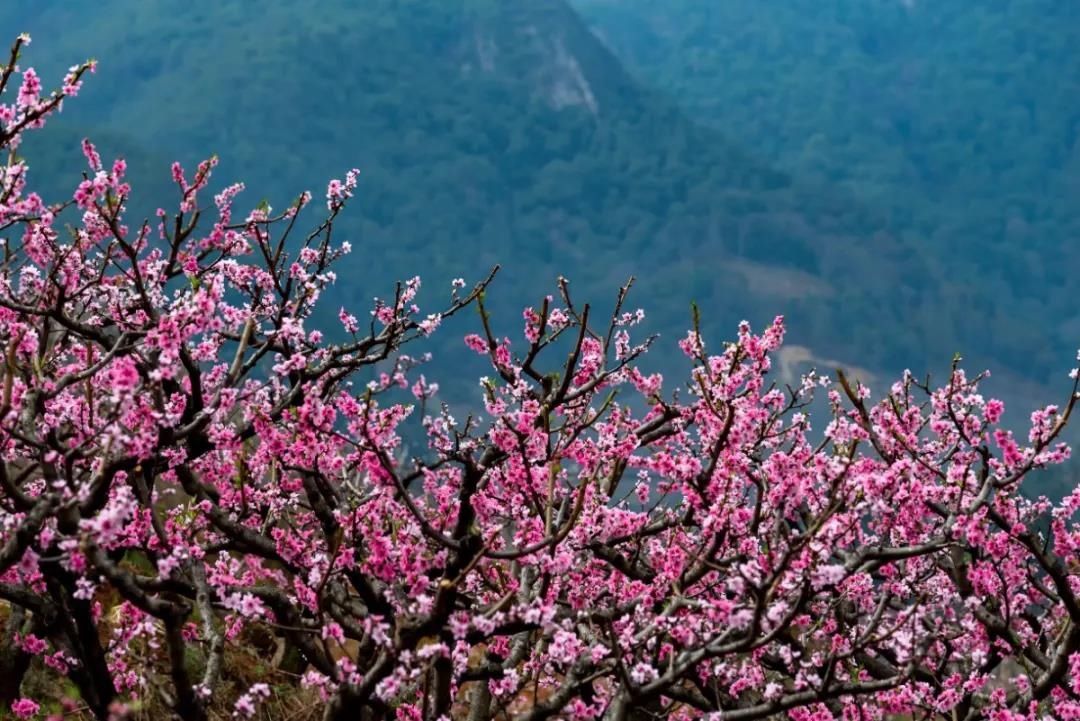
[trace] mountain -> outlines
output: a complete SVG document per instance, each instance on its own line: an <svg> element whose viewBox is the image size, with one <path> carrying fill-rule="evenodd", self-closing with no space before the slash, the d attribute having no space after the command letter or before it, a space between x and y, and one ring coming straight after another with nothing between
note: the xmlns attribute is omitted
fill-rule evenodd
<svg viewBox="0 0 1080 721"><path fill-rule="evenodd" d="M681 369L674 341L688 325L690 300L702 306L706 332L718 342L744 317L759 325L781 312L790 318L792 352L781 365L791 371L806 361L858 363L875 374L941 367L960 349L985 365L1010 364L1016 384L1033 382L1031 396L1042 392L1042 369L1058 369L1071 358L1044 344L1024 305L986 304L971 266L999 260L970 247L948 258L858 183L839 183L810 164L780 163L746 126L772 127L767 106L747 105L738 127L685 102L690 93L656 91L645 77L650 66L610 29L595 33L564 0L333 0L252 4L238 0L22 0L0 6L0 29L34 34L30 58L50 78L86 55L100 59L100 71L26 153L45 168L79 167L74 132L111 133L110 147L132 156L132 175L153 192L132 201L141 213L163 204L156 188L167 178L166 157L192 163L215 152L223 158L216 177L246 180L251 205L265 196L278 206L354 166L362 169L361 191L341 229L356 248L326 309L342 303L362 310L374 295L387 295L395 279L420 273L438 289L457 276L473 278L498 261L506 269L493 294L515 334L521 319L510 310L552 291L558 273L572 278L579 298L607 299L628 274L640 275L637 299L667 336L657 364ZM665 27L648 14L633 22L666 59L671 32L709 46L714 29L709 12L669 16ZM448 332L436 355L464 359L456 334ZM1064 265L1048 266L1047 283L1062 283ZM628 1L608 8L624 19L636 5ZM695 7L749 7L750 3L718 2ZM1033 373L1023 365L1032 353L1041 360ZM885 151L865 162L890 165ZM599 5L586 8L595 26ZM796 22L786 8L777 17Z"/></svg>
<svg viewBox="0 0 1080 721"><path fill-rule="evenodd" d="M834 192L847 191L855 202L888 218L888 229L927 261L939 313L952 318L947 334L956 349L1029 378L1060 377L1060 370L1080 343L1080 308L1075 301L1075 269L1080 267L1080 5L1049 0L1005 0L989 4L950 0L790 0L776 4L737 0L573 0L588 22L642 82L665 88L693 120L710 125L767 164Z"/></svg>

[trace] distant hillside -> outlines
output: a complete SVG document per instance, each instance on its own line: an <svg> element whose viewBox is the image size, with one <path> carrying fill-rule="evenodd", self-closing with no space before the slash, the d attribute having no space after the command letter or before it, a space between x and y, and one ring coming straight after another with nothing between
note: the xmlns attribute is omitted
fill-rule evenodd
<svg viewBox="0 0 1080 721"><path fill-rule="evenodd" d="M353 165L363 169L361 193L344 230L357 249L331 302L364 306L396 278L420 272L438 288L454 276L474 276L497 261L507 268L496 299L508 308L550 291L557 273L572 277L581 297L604 298L629 274L641 275L637 299L667 336L668 355L688 321L690 300L699 302L713 337L726 336L743 316L760 324L779 311L789 316L793 342L809 349L808 357L834 358L884 372L942 366L955 350L998 352L985 317L1010 328L1018 316L1007 308L973 306L956 263L936 264L890 208L860 198L860 188L805 173L806 168L773 169L760 148L732 128L707 128L687 118L672 98L640 83L563 0L389 0L249 3L236 0L46 0L0 6L0 27L32 31L34 63L53 77L75 60L93 55L102 63L57 129L27 149L51 168L65 167L52 155L62 152L77 163L76 130L108 129L134 161L135 178L165 178L164 158L178 157L190 163L215 152L223 156L218 178L246 180L251 205L264 196L280 207L299 188L314 188ZM156 191L133 204L144 211L162 204ZM1013 337L1042 353L1027 328ZM763 114L745 119L765 126L773 120ZM444 354L459 352L453 337Z"/></svg>
<svg viewBox="0 0 1080 721"><path fill-rule="evenodd" d="M933 274L907 282L934 299L943 324L925 340L936 348L946 337L958 349L996 367L1006 366L1029 378L1057 377L1080 342L1080 306L1076 302L1076 272L1080 265L1080 4L1053 0L1007 0L978 4L963 0L789 0L773 3L739 0L573 0L593 28L642 81L666 89L694 120L711 125L761 160L807 182L844 193L887 218L889 230L925 258ZM908 303L900 290L897 303Z"/></svg>
<svg viewBox="0 0 1080 721"><path fill-rule="evenodd" d="M969 367L995 369L991 392L1007 398L1016 422L1035 404L1060 400L1062 370L1080 341L1080 318L1070 292L1078 260L1075 195L1065 196L1061 179L1075 178L1077 125L1060 124L1076 99L1075 44L1062 44L1078 27L1062 3L1041 20L1017 0L1007 3L1009 16L1037 23L1044 35L1028 36L1005 27L1000 10L939 1L916 22L900 4L846 0L784 2L577 0L589 26L563 0L333 0L252 4L238 0L19 0L0 4L0 29L6 37L27 29L35 36L28 58L50 78L87 55L100 59L100 69L57 122L25 146L36 181L57 194L77 182L83 133L128 157L136 185L133 213L146 215L172 197L166 165L221 154L218 181L245 180L249 205L268 197L278 208L304 187L320 193L325 181L356 165L363 170L360 192L341 229L356 248L325 308L364 307L398 278L421 273L435 298L453 276L475 277L498 261L506 270L492 293L510 334L519 331L519 306L551 291L557 273L572 278L577 296L603 303L628 274L640 275L635 301L650 310L649 330L665 334L649 364L682 369L674 341L688 325L690 300L700 303L712 339L728 337L741 317L760 325L779 312L789 317L790 347L778 364L781 381L809 365L856 364L881 382L904 368L942 372L955 351L963 351ZM437 337L436 358L455 365L457 373L439 373L444 399L474 399L474 377L486 371L459 341L475 319L463 318ZM1030 123L1004 136L985 104L995 97L990 81L1028 97ZM1062 64L1055 88L1023 84L1045 75L1049 56ZM995 32L963 34L964 21L978 16ZM977 111L987 117L984 135L971 139ZM1029 43L1019 65L1007 43ZM968 172L973 156L993 171ZM1071 143L1071 161L1055 143Z"/></svg>

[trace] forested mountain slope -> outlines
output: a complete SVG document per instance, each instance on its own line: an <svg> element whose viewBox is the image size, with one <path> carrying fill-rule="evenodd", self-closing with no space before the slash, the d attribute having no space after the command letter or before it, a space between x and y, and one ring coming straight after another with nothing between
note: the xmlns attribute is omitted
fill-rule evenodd
<svg viewBox="0 0 1080 721"><path fill-rule="evenodd" d="M891 295L928 271L883 230L884 224L846 199L808 188L757 162L716 132L690 123L670 101L634 82L568 6L558 0L494 3L431 0L265 4L255 13L243 2L109 0L98 3L25 3L0 10L3 28L37 30L37 57L54 58L53 72L85 54L101 59L100 71L63 118L69 127L124 129L130 144L191 161L215 151L223 156L219 175L246 179L253 202L264 195L280 205L290 194L354 165L362 169L362 198L352 232L359 240L353 297L365 299L395 276L423 269L433 280L471 274L497 261L531 290L547 289L557 273L564 273L592 291L611 288L629 273L643 274L640 297L668 328L686 326L689 300L698 300L714 327L727 329L743 315L760 320L785 310L800 342L872 364L894 359L898 348L919 363L919 308L906 331L891 306ZM872 275L864 272L875 258L891 259ZM858 316L873 307L877 321L860 324Z"/></svg>
<svg viewBox="0 0 1080 721"><path fill-rule="evenodd" d="M1019 169L996 149L985 172L959 174L966 161L941 166L936 146L919 145L929 126L946 139L969 131L924 123L927 103L967 87L945 85L929 99L916 92L940 73L951 52L962 62L974 37L933 63L918 57L919 25L897 34L909 11L886 2L809 4L696 3L579 2L594 30L564 0L392 0L250 3L203 0L20 0L0 6L0 30L34 34L35 63L51 78L86 55L100 59L100 69L60 120L25 150L55 190L74 184L80 134L106 135L105 150L127 154L141 195L132 204L148 213L164 203L169 158L191 163L218 152L220 182L244 179L251 206L266 196L276 207L354 166L361 168L361 193L342 229L357 249L341 270L337 300L354 307L391 291L393 279L420 273L439 289L456 276L474 277L498 261L505 275L494 291L498 307L511 309L550 291L558 273L573 278L579 297L606 298L628 274L640 275L637 298L666 337L657 364L680 363L673 341L689 323L689 302L700 304L708 332L718 341L744 316L759 325L779 312L789 317L791 362L855 363L880 375L911 368L941 370L958 350L976 367L991 365L1012 381L1004 390L1028 404L1047 401L1046 381L1060 377L1080 334L1076 306L1067 306L1075 209L1043 175ZM873 75L875 55L890 57L904 50L908 86ZM906 107L908 123L878 138L870 108ZM983 136L957 139L952 147L990 147L999 135L991 125ZM465 357L456 335L447 333L441 356ZM1054 96L1067 105L1073 75L1063 71ZM984 194L1014 171L1013 193ZM848 25L882 23L875 34L855 37ZM789 89L781 104L770 103L772 88ZM950 180L972 191L948 193ZM1054 46L1065 64L1069 48Z"/></svg>
<svg viewBox="0 0 1080 721"><path fill-rule="evenodd" d="M1030 377L1060 368L1062 354L1080 343L1080 307L1075 301L1080 254L1080 5L1046 0L1006 0L989 4L949 0L792 0L778 4L739 0L574 0L589 22L642 81L667 89L692 118L720 129L729 139L767 163L834 192L839 189L888 218L888 229L927 259L930 276L909 279L921 294L935 294L941 307L941 325L929 327L931 339L954 337L957 349L984 353L995 366L1005 364Z"/></svg>

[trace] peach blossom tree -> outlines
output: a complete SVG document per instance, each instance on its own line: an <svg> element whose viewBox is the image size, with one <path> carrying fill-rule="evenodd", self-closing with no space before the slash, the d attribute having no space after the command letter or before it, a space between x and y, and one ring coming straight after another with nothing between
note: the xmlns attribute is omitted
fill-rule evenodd
<svg viewBox="0 0 1080 721"><path fill-rule="evenodd" d="M514 331L497 329L484 304L494 272L471 286L457 280L421 309L420 279L406 280L368 309L329 309L321 298L350 247L332 232L358 181L355 171L282 210L236 211L239 183L207 199L214 158L189 172L175 163L176 207L138 224L124 216L131 193L123 159L107 164L87 140L83 174L70 196L50 203L32 191L30 166L15 153L21 140L76 94L92 63L71 68L58 91L44 95L37 74L16 64L29 39L21 37L0 75L0 350L0 703L17 718L60 718L64 707L30 676L72 681L66 708L103 719L134 717L152 705L182 719L269 717L270 685L252 682L221 701L232 677L230 654L260 633L293 665L292 683L328 719L724 719L1080 719L1080 489L1057 504L1020 492L1031 473L1070 456L1059 436L1079 398L1075 368L1067 402L1035 411L1024 437L1000 428L1003 407L956 365L941 388L906 374L877 399L858 381L809 373L791 387L774 382L770 358L784 340L781 318L758 334L743 323L733 341L715 346L694 329L679 342L688 370L674 385L638 365L652 342L637 333L642 314L625 306L629 284L620 290L614 313L601 318L561 280ZM475 329L463 342L491 366L470 412L438 404L438 386L417 371L424 339L465 308L480 310ZM419 416L426 448L403 453L406 421Z"/></svg>

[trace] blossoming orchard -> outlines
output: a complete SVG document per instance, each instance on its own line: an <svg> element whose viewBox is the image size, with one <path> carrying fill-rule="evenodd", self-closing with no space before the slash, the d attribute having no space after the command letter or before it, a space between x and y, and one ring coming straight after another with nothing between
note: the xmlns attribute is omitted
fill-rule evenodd
<svg viewBox="0 0 1080 721"><path fill-rule="evenodd" d="M369 309L328 309L320 300L348 246L331 233L357 183L356 171L329 185L324 200L305 194L284 212L236 210L241 184L206 199L214 159L189 172L175 164L176 202L147 222L125 219L125 163L103 161L89 140L71 197L46 199L32 192L32 165L18 156L20 141L75 95L93 63L73 67L57 92L46 94L33 70L16 65L30 38L22 36L0 72L0 147L6 151L0 182L0 712L17 718L514 719L968 719L1080 719L1080 490L1056 504L1021 492L1029 474L1070 457L1059 437L1080 396L1075 368L1063 404L1032 412L1030 428L1016 435L999 427L1004 408L957 366L937 389L907 373L878 400L855 379L808 374L792 387L772 382L770 356L784 340L781 318L758 334L743 323L734 342L718 343L691 330L680 343L687 374L674 384L637 366L649 346L621 288L614 315L599 317L561 281L512 328L498 328L484 304L494 274L432 290L412 279ZM438 405L435 384L416 373L417 352L444 319L467 310L476 321L464 343L491 364L471 414ZM427 447L406 455L403 426L421 416Z"/></svg>

